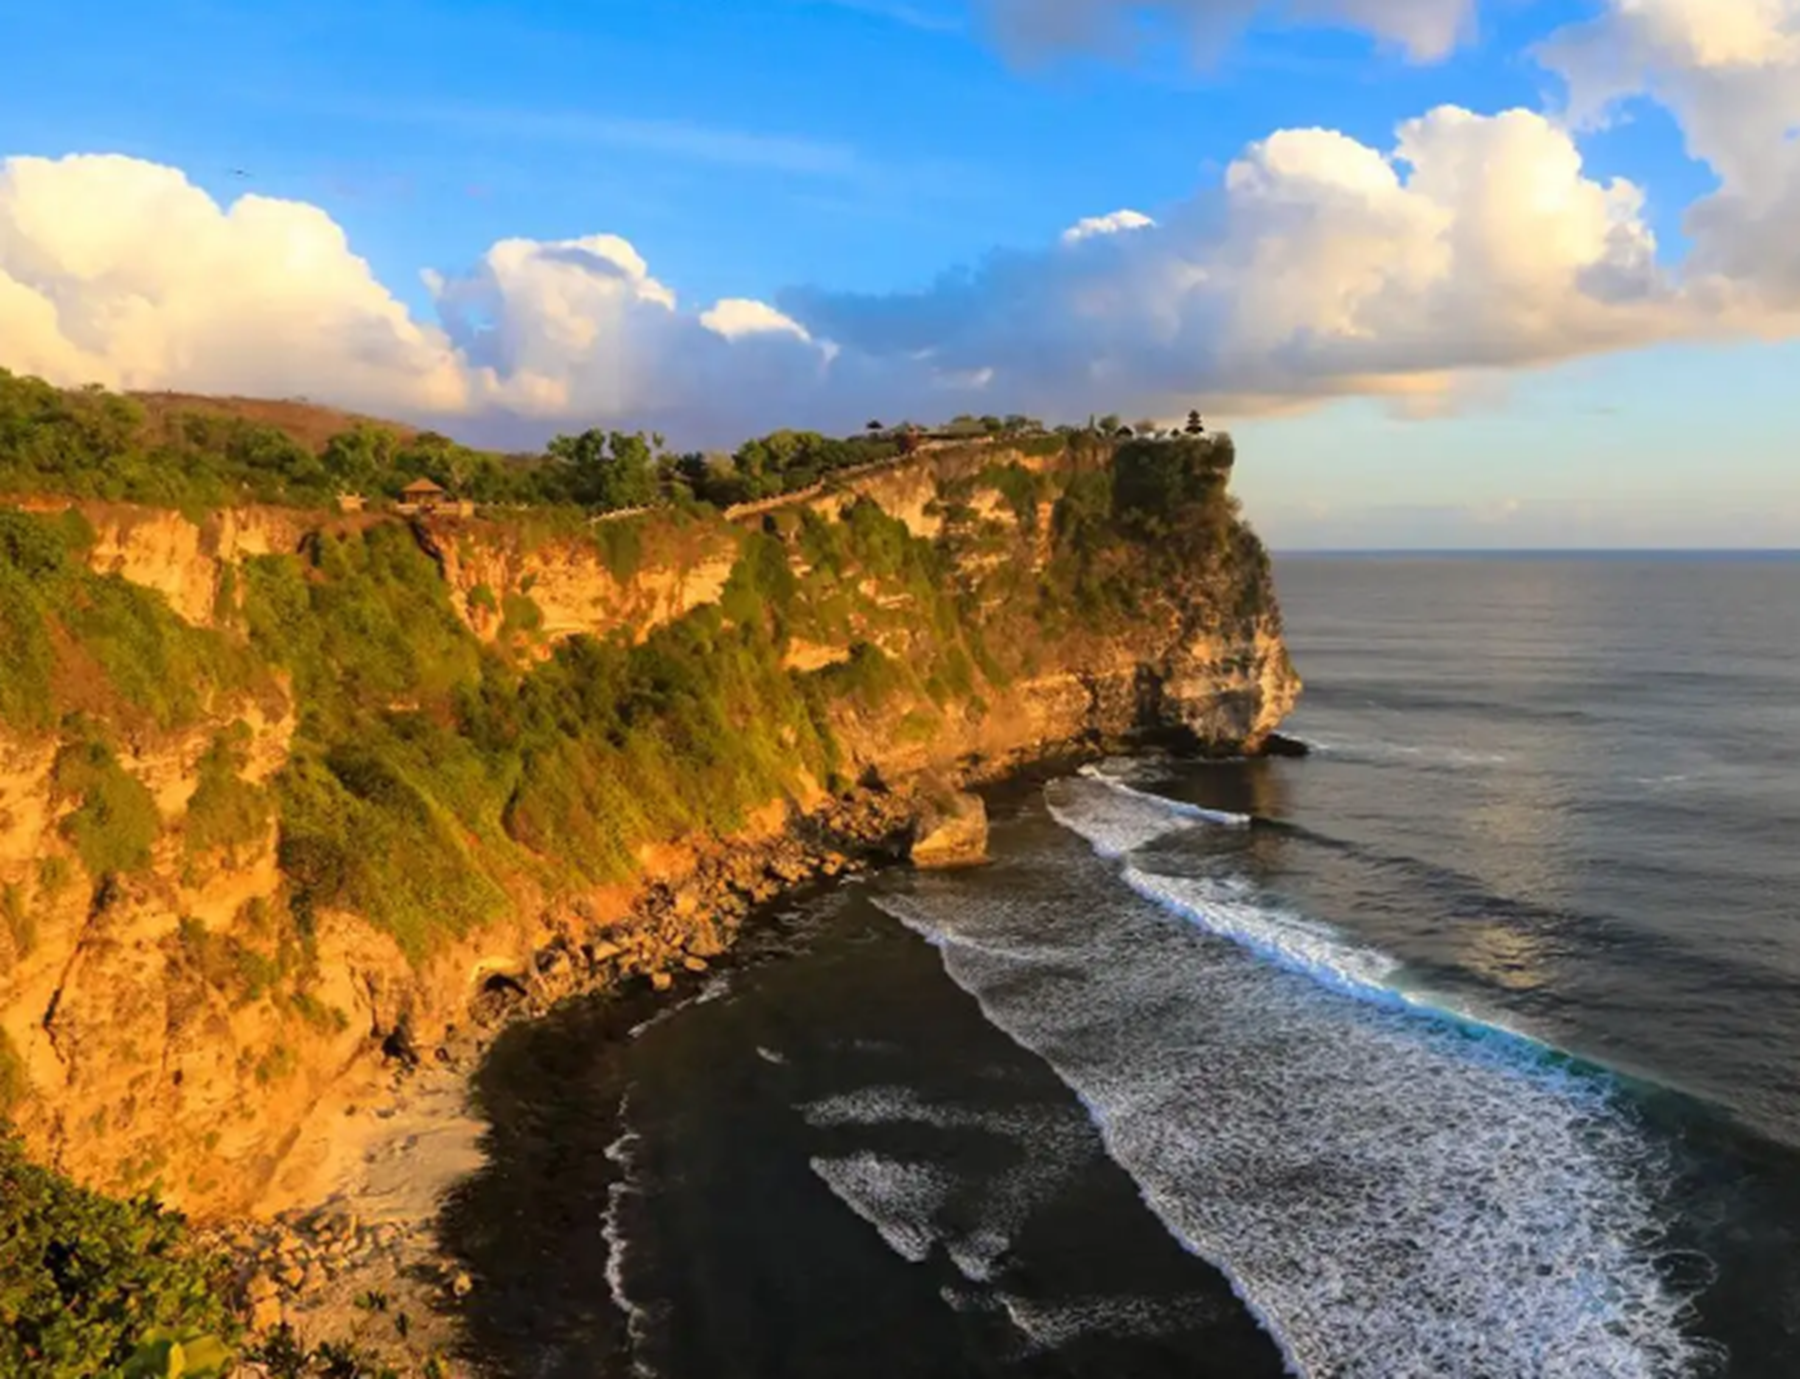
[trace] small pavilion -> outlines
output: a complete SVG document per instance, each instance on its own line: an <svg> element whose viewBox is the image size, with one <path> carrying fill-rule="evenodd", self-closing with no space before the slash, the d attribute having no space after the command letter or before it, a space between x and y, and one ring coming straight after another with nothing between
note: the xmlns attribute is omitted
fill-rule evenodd
<svg viewBox="0 0 1800 1379"><path fill-rule="evenodd" d="M428 478L420 478L406 485L401 492L399 507L400 512L424 514L434 512L450 504L448 491Z"/></svg>

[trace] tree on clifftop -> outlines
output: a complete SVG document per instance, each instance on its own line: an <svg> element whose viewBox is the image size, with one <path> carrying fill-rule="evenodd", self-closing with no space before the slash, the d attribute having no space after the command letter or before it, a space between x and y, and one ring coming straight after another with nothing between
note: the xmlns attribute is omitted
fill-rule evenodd
<svg viewBox="0 0 1800 1379"><path fill-rule="evenodd" d="M558 436L548 444L550 458L569 467L571 495L578 503L603 511L651 505L659 497L655 458L651 443L640 433L606 432L593 428L574 436Z"/></svg>
<svg viewBox="0 0 1800 1379"><path fill-rule="evenodd" d="M1205 434L1205 427L1200 413L1196 410L1191 410L1187 419L1185 430L1188 435L1198 436Z"/></svg>

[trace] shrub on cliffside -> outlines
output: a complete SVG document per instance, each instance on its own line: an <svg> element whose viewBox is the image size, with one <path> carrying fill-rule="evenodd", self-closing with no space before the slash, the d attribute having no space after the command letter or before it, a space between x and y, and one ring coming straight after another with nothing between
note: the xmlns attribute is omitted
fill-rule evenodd
<svg viewBox="0 0 1800 1379"><path fill-rule="evenodd" d="M230 1338L236 1327L218 1292L224 1282L220 1262L196 1250L181 1218L146 1199L121 1202L83 1188L26 1159L18 1143L0 1128L0 1374L46 1379L85 1379L130 1371L135 1359L142 1365L162 1339L185 1338L195 1358L219 1355L220 1345L201 1338Z"/></svg>
<svg viewBox="0 0 1800 1379"><path fill-rule="evenodd" d="M114 718L137 718L165 728L193 722L216 692L254 689L259 677L243 650L222 634L186 625L161 596L118 575L99 575L88 569L83 558L95 534L78 512L42 515L0 508L0 722L17 730L42 731L71 709Z"/></svg>
<svg viewBox="0 0 1800 1379"><path fill-rule="evenodd" d="M241 719L219 734L197 765L198 782L188 805L184 842L191 857L223 852L230 861L238 850L264 839L272 812L267 790L242 778L246 762L246 747L251 735L248 726Z"/></svg>
<svg viewBox="0 0 1800 1379"><path fill-rule="evenodd" d="M162 823L151 792L124 769L108 747L96 740L70 743L58 753L51 775L56 799L75 803L72 811L63 819L60 830L81 858L90 875L96 879L139 870L146 865Z"/></svg>

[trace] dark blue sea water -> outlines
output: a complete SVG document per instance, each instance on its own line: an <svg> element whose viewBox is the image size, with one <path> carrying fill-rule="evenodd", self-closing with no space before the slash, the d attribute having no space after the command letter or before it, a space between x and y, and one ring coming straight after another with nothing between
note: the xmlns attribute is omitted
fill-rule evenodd
<svg viewBox="0 0 1800 1379"><path fill-rule="evenodd" d="M627 1037L618 1007L585 1006L508 1036L482 1076L495 1153L449 1216L450 1238L483 1277L471 1340L497 1370L522 1375L820 1375L1795 1376L1800 1366L1800 562L1775 560L1391 557L1279 560L1276 573L1307 698L1289 728L1315 747L1311 758L1211 765L1120 759L996 792L992 866L944 875L886 874L798 902L761 937L769 958L712 979L694 1002Z"/></svg>

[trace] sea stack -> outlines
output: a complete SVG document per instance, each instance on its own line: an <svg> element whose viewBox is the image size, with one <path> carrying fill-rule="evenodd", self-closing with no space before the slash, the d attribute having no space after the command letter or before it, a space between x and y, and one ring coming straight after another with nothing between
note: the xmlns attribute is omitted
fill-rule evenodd
<svg viewBox="0 0 1800 1379"><path fill-rule="evenodd" d="M920 808L914 823L909 854L914 865L922 869L940 869L978 864L987 861L988 824L985 804L978 795L937 785L922 793Z"/></svg>

